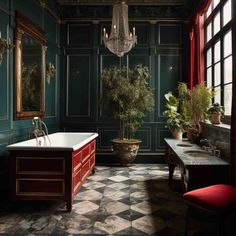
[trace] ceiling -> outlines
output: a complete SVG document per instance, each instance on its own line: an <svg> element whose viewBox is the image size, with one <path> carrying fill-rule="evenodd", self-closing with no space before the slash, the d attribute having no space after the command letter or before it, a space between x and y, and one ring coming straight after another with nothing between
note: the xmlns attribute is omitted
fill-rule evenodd
<svg viewBox="0 0 236 236"><path fill-rule="evenodd" d="M151 19L161 18L166 19L187 19L193 10L199 2L195 0L125 0L126 4L130 6L129 11L129 17L135 19L141 18L146 19L146 18ZM112 4L123 1L121 0L53 0L37 0L40 1L46 1L51 4L52 2L56 3L57 7L57 11L60 18L64 21L74 19L100 19L111 18L112 12Z"/></svg>
<svg viewBox="0 0 236 236"><path fill-rule="evenodd" d="M187 0L125 0L126 4L131 5L185 5L185 4ZM114 0L58 0L59 4L62 5L112 5L117 2L121 2L120 1Z"/></svg>

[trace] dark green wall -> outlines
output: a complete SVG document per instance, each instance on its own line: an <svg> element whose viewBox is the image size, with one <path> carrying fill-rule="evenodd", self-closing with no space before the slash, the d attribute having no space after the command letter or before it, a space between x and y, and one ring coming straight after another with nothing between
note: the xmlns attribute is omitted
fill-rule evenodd
<svg viewBox="0 0 236 236"><path fill-rule="evenodd" d="M10 39L14 43L15 17L15 10L19 11L44 30L47 38L47 46L46 61L56 65L57 72L50 84L45 83L45 105L46 115L44 119L48 126L50 132L58 131L60 125L62 131L94 131L99 133L97 149L99 155L106 158L102 160L108 163L110 152L110 140L118 135L118 125L112 120L106 118L98 106L99 100L102 95L102 85L100 81L100 74L103 68L116 64L121 64L132 67L138 63L148 66L152 77L150 82L155 94L155 110L145 118L145 122L135 135L142 140L140 158L145 161L146 156L152 156L155 161L160 161L159 157L163 154L164 148L163 138L170 135L165 126L165 120L162 114L164 107L164 94L170 90L174 90L178 82L186 79L187 71L182 69L184 64L187 45L184 40L185 26L182 19L183 11L181 7L130 7L132 17L139 21L130 20L130 29L135 25L138 38L138 45L120 60L103 46L100 33L104 26L109 29L110 23L111 8L103 7L91 8L86 6L84 11L74 10L78 8L71 7L62 9L62 16L66 21L62 24L58 24L56 17L52 16L44 5L35 0L0 0L0 29L2 33L2 37ZM3 63L0 67L0 158L6 154L5 145L27 139L28 134L32 127L31 120L14 121L13 116L13 106L14 50L9 53L5 53ZM70 17L77 17L76 20L70 21ZM77 19L89 17L81 22ZM152 21L148 21L148 15L152 17ZM64 50L60 49L60 45L64 45ZM60 51L64 52L61 56Z"/></svg>
<svg viewBox="0 0 236 236"><path fill-rule="evenodd" d="M56 76L52 79L50 84L45 83L45 106L46 114L43 119L47 124L50 132L59 131L59 87L60 82L59 69L60 68L59 63L60 27L56 18L51 15L44 6L40 6L37 1L31 0L26 0L22 1L18 0L0 0L0 29L2 38L10 39L14 44L15 18L15 10L19 11L27 17L34 23L38 25L45 31L47 43L46 64L50 62L54 64L57 69ZM5 145L29 138L29 133L32 129L32 125L31 120L23 120L15 121L13 118L13 98L14 92L13 88L14 78L14 50L12 50L3 55L3 62L0 66L0 176L6 169L6 163L4 159L6 152Z"/></svg>
<svg viewBox="0 0 236 236"><path fill-rule="evenodd" d="M164 151L164 145L163 138L171 135L165 127L165 120L162 114L165 108L164 94L171 90L175 90L178 81L183 81L186 73L182 68L184 55L183 48L184 23L180 21L173 21L151 22L144 20L134 21L130 21L130 29L135 25L138 38L138 45L134 48L120 60L118 57L108 51L104 46L101 39L101 33L104 26L109 29L111 23L104 21L87 21L68 22L63 27L62 32L65 48L63 75L61 90L61 109L62 129L66 131L93 131L99 134L97 141L97 161L106 162L114 161L110 155L111 151L111 139L117 137L118 133L118 128L117 123L105 117L100 108L98 103L102 95L102 87L100 76L102 69L109 66L122 64L127 66L132 67L139 63L148 66L152 77L150 82L155 94L155 110L145 118L145 122L137 132L136 137L142 140L141 148L138 159L142 161L147 161L147 155L150 161L161 162Z"/></svg>

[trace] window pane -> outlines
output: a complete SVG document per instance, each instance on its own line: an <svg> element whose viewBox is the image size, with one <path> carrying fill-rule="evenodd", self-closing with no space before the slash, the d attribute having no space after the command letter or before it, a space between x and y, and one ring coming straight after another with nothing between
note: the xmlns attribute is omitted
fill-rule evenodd
<svg viewBox="0 0 236 236"><path fill-rule="evenodd" d="M220 13L219 13L215 16L214 21L214 36L220 29Z"/></svg>
<svg viewBox="0 0 236 236"><path fill-rule="evenodd" d="M228 57L228 58L224 60L224 83L227 83L232 82L232 56Z"/></svg>
<svg viewBox="0 0 236 236"><path fill-rule="evenodd" d="M207 27L207 32L206 33L207 37L206 42L208 42L212 37L212 23L209 23Z"/></svg>
<svg viewBox="0 0 236 236"><path fill-rule="evenodd" d="M220 41L219 41L215 44L214 51L214 61L215 63L219 61L220 59L220 55L221 57L220 52Z"/></svg>
<svg viewBox="0 0 236 236"><path fill-rule="evenodd" d="M223 26L227 24L232 18L232 12L231 7L232 5L231 0L228 0L224 6L223 9Z"/></svg>
<svg viewBox="0 0 236 236"><path fill-rule="evenodd" d="M212 87L212 67L211 67L207 69L207 87Z"/></svg>
<svg viewBox="0 0 236 236"><path fill-rule="evenodd" d="M212 9L211 5L210 5L206 13L206 18L211 14L212 10Z"/></svg>
<svg viewBox="0 0 236 236"><path fill-rule="evenodd" d="M218 87L215 87L214 90L215 94L214 99L214 103L218 103L221 104L221 93L219 85Z"/></svg>
<svg viewBox="0 0 236 236"><path fill-rule="evenodd" d="M224 101L225 115L231 115L231 111L232 99L232 84L228 84L230 85L225 85L224 88Z"/></svg>
<svg viewBox="0 0 236 236"><path fill-rule="evenodd" d="M219 4L220 0L214 0L213 3L213 9Z"/></svg>
<svg viewBox="0 0 236 236"><path fill-rule="evenodd" d="M207 66L208 68L212 63L212 51L210 47L207 51L207 64L206 62Z"/></svg>
<svg viewBox="0 0 236 236"><path fill-rule="evenodd" d="M221 73L220 67L220 63L217 63L214 68L214 86L216 86L220 84L221 82L221 78L220 71Z"/></svg>
<svg viewBox="0 0 236 236"><path fill-rule="evenodd" d="M225 57L232 54L232 33L230 30L224 37L224 57Z"/></svg>

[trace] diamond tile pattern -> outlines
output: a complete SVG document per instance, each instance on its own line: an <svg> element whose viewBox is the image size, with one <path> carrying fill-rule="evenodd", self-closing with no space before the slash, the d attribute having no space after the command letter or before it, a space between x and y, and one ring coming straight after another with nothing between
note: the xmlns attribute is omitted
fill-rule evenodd
<svg viewBox="0 0 236 236"><path fill-rule="evenodd" d="M124 177L126 176L116 175L118 176L114 176L107 179L109 179L115 182L120 182L128 180L130 178Z"/></svg>
<svg viewBox="0 0 236 236"><path fill-rule="evenodd" d="M69 213L65 211L64 203L60 202L34 201L20 201L15 203L7 201L0 202L0 235L56 235L79 235L84 236L107 235L142 236L146 235L173 236L179 236L184 235L184 221L186 206L182 200L182 197L179 172L175 173L173 186L170 188L168 184L168 167L163 164L157 165L144 164L140 165L133 165L129 167L119 167L97 166L95 174L90 176L86 181L75 198L73 204L72 211ZM189 235L204 235L200 225L195 222L190 230Z"/></svg>

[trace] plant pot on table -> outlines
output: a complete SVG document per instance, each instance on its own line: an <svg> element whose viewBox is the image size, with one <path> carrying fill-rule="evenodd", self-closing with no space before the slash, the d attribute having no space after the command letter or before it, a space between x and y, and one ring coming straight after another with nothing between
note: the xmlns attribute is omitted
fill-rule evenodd
<svg viewBox="0 0 236 236"><path fill-rule="evenodd" d="M213 124L220 124L221 123L220 119L221 117L220 113L215 112L211 114L209 118L210 122Z"/></svg>
<svg viewBox="0 0 236 236"><path fill-rule="evenodd" d="M182 134L183 134L181 130L179 130L175 129L172 133L172 134L175 139L182 140Z"/></svg>

